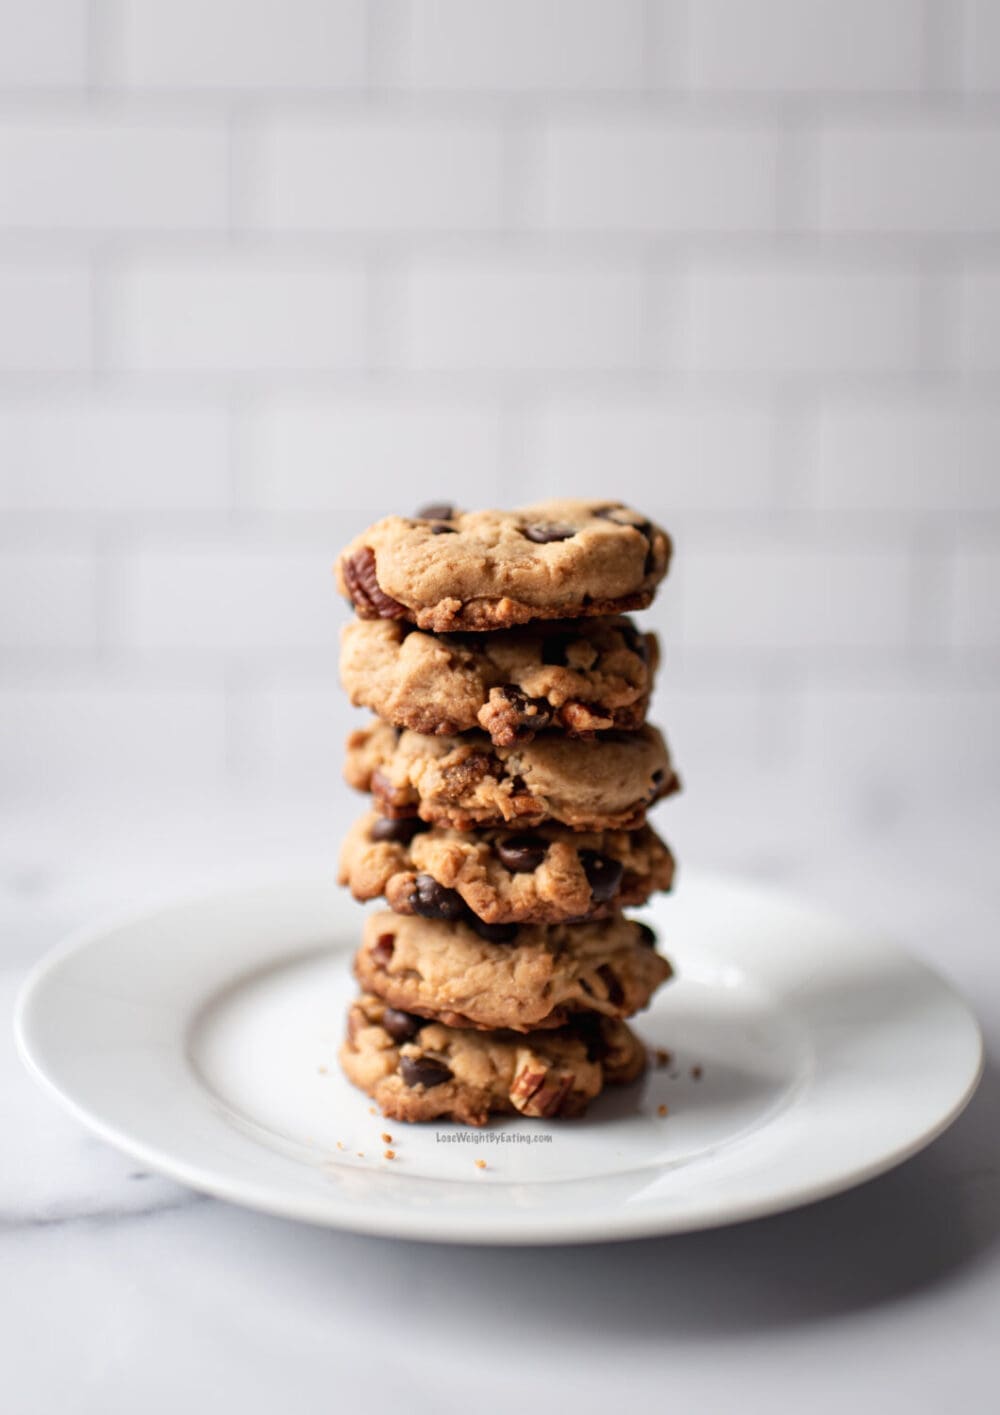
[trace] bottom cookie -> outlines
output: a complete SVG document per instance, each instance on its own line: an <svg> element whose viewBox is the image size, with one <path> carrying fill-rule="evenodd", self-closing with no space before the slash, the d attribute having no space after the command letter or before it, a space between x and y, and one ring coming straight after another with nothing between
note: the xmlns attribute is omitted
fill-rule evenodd
<svg viewBox="0 0 1000 1415"><path fill-rule="evenodd" d="M539 1033L483 1032L456 1029L393 1009L373 994L362 994L350 1007L346 1040L340 1052L341 1064L350 1081L373 1098L387 1118L411 1123L446 1117L473 1126L484 1125L491 1114L520 1114L530 1117L578 1116L607 1083L622 1084L636 1079L646 1067L646 1049L624 1022L594 1014L582 1014L568 1027Z"/></svg>

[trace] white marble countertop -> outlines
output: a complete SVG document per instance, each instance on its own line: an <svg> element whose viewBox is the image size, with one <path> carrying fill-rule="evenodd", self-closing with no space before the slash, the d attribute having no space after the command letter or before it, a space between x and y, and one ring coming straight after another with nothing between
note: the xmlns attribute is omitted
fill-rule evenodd
<svg viewBox="0 0 1000 1415"><path fill-rule="evenodd" d="M147 1174L83 1131L35 1088L15 1058L9 1027L0 1050L0 1098L7 1138L0 1164L0 1345L4 1409L13 1412L159 1412L209 1408L254 1413L363 1403L365 1411L518 1409L564 1399L574 1411L660 1404L681 1411L929 1411L990 1408L995 1401L995 1341L1000 1319L1000 1079L990 1065L971 1107L944 1138L900 1169L847 1195L792 1214L712 1233L633 1244L531 1251L432 1247L314 1230L217 1203ZM685 858L777 882L892 935L947 973L975 1001L991 1053L1000 1030L996 809L963 802L913 814L840 810L833 818L769 793L766 820L679 815ZM216 881L279 875L330 861L342 822L316 802L70 802L6 808L0 818L0 1007L9 1018L24 970L67 930L113 908Z"/></svg>

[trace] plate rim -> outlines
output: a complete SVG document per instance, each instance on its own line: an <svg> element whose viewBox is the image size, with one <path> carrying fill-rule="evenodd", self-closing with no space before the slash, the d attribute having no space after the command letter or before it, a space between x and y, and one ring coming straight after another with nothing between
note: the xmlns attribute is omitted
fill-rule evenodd
<svg viewBox="0 0 1000 1415"><path fill-rule="evenodd" d="M716 871L689 870L684 873L702 886L735 889L751 896L763 906L796 910L816 921L865 938L898 964L919 973L960 1009L974 1053L973 1064L953 1099L932 1124L878 1156L823 1179L806 1180L744 1202L730 1199L713 1210L674 1218L665 1210L618 1212L595 1221L591 1215L565 1214L561 1221L551 1214L515 1215L505 1210L503 1224L478 1212L453 1212L441 1223L434 1212L346 1203L335 1213L309 1196L277 1193L269 1184L212 1172L195 1161L139 1139L74 1096L48 1072L30 1037L31 1014L46 982L64 964L113 931L142 926L170 910L239 904L251 893L281 893L332 884L327 874L284 875L252 883L244 879L229 885L161 896L141 905L112 910L74 930L37 960L20 984L15 1001L13 1031L17 1053L33 1080L85 1129L140 1164L195 1191L271 1216L368 1235L417 1241L500 1246L603 1243L710 1230L798 1209L848 1191L888 1172L927 1148L957 1120L974 1096L985 1069L985 1046L981 1025L966 997L945 975L895 941L777 887ZM551 1181L561 1185L592 1182L585 1178Z"/></svg>

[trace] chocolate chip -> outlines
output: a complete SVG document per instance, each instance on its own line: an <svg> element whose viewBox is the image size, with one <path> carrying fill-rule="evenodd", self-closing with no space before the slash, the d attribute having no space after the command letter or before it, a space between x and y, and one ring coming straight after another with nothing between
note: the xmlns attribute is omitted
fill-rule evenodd
<svg viewBox="0 0 1000 1415"><path fill-rule="evenodd" d="M406 608L382 590L377 580L375 554L370 547L364 547L343 562L343 577L350 597L361 617L395 619L406 616Z"/></svg>
<svg viewBox="0 0 1000 1415"><path fill-rule="evenodd" d="M467 912L465 904L458 892L440 885L430 874L420 873L415 876L413 888L409 897L409 903L414 913L426 918L455 921L464 918Z"/></svg>
<svg viewBox="0 0 1000 1415"><path fill-rule="evenodd" d="M372 959L379 967L386 967L393 956L395 935L390 932L380 934L370 951Z"/></svg>
<svg viewBox="0 0 1000 1415"><path fill-rule="evenodd" d="M512 685L505 685L500 690L505 702L512 708L516 718L518 728L532 732L542 730L550 725L552 718L552 709L544 698L530 697L520 689Z"/></svg>
<svg viewBox="0 0 1000 1415"><path fill-rule="evenodd" d="M639 934L639 943L644 946L652 948L656 946L657 940L657 936L654 930L647 924L642 922L634 921Z"/></svg>
<svg viewBox="0 0 1000 1415"><path fill-rule="evenodd" d="M437 521L447 521L453 518L455 514L455 507L449 503L431 503L421 507L416 511L415 518Z"/></svg>
<svg viewBox="0 0 1000 1415"><path fill-rule="evenodd" d="M424 1019L394 1008L386 1007L382 1015L381 1025L394 1041L401 1044L411 1039L425 1023Z"/></svg>
<svg viewBox="0 0 1000 1415"><path fill-rule="evenodd" d="M641 634L630 621L625 620L618 626L626 647L631 652L641 658L645 663L648 659L648 647L645 635Z"/></svg>
<svg viewBox="0 0 1000 1415"><path fill-rule="evenodd" d="M372 841L386 841L408 845L415 835L430 829L429 824L423 821L417 816L404 817L397 819L385 816L378 816L370 827L369 835Z"/></svg>
<svg viewBox="0 0 1000 1415"><path fill-rule="evenodd" d="M576 534L576 528L563 523L547 522L531 523L523 528L523 534L532 542L541 544L564 541L570 538Z"/></svg>
<svg viewBox="0 0 1000 1415"><path fill-rule="evenodd" d="M452 1075L450 1068L444 1063L429 1057L413 1058L404 1056L400 1058L399 1068L403 1081L410 1087L422 1085L426 1088L431 1088L442 1084L450 1079Z"/></svg>
<svg viewBox="0 0 1000 1415"><path fill-rule="evenodd" d="M497 841L495 848L497 856L505 867L515 873L529 873L537 869L544 859L547 849L547 843L536 835L522 834Z"/></svg>
<svg viewBox="0 0 1000 1415"><path fill-rule="evenodd" d="M477 935L485 941L498 944L512 943L516 938L518 931L517 924L488 924L473 914L468 922Z"/></svg>
<svg viewBox="0 0 1000 1415"><path fill-rule="evenodd" d="M548 635L543 641L541 653L542 663L551 666L566 666L568 662L568 647L575 641L572 635L564 633Z"/></svg>
<svg viewBox="0 0 1000 1415"><path fill-rule="evenodd" d="M436 523L431 528L431 534L435 536L446 534L457 534L457 528L441 523Z"/></svg>
<svg viewBox="0 0 1000 1415"><path fill-rule="evenodd" d="M592 899L594 903L606 903L617 893L624 871L623 863L608 856L592 850L581 850L579 858L592 891Z"/></svg>
<svg viewBox="0 0 1000 1415"><path fill-rule="evenodd" d="M585 1045L588 1061L602 1061L608 1055L609 1047L602 1025L602 1020L598 1014L587 1012L577 1013L572 1020L572 1030Z"/></svg>

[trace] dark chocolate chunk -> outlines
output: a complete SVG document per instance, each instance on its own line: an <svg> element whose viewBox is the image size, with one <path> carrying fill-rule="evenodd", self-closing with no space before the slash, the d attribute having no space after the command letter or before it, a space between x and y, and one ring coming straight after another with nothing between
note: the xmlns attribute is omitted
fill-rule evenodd
<svg viewBox="0 0 1000 1415"><path fill-rule="evenodd" d="M449 503L430 503L419 508L415 514L415 518L437 521L447 521L453 518L455 514L455 507Z"/></svg>
<svg viewBox="0 0 1000 1415"><path fill-rule="evenodd" d="M657 942L657 936L653 929L647 924L643 922L634 921L639 934L639 941L643 946L650 947L655 947Z"/></svg>
<svg viewBox="0 0 1000 1415"><path fill-rule="evenodd" d="M431 533L436 536L446 534L457 534L457 529L446 524L440 523L435 523L431 528Z"/></svg>
<svg viewBox="0 0 1000 1415"><path fill-rule="evenodd" d="M396 1043L401 1044L411 1039L425 1023L424 1019L394 1008L386 1007L383 1013L381 1024L384 1029Z"/></svg>
<svg viewBox="0 0 1000 1415"><path fill-rule="evenodd" d="M618 627L627 648L645 662L648 661L648 648L646 636L638 631L630 621L625 620Z"/></svg>
<svg viewBox="0 0 1000 1415"><path fill-rule="evenodd" d="M403 1056L399 1062L399 1070L404 1082L411 1087L422 1085L426 1088L431 1088L442 1084L450 1079L452 1075L450 1068L444 1063L429 1057L414 1058Z"/></svg>
<svg viewBox="0 0 1000 1415"><path fill-rule="evenodd" d="M382 590L377 580L375 554L370 547L364 547L344 562L343 573L349 596L361 617L395 619L406 616L406 608Z"/></svg>
<svg viewBox="0 0 1000 1415"><path fill-rule="evenodd" d="M479 937L488 942L499 944L505 944L515 941L518 931L517 924L488 924L473 914L468 920L469 924Z"/></svg>
<svg viewBox="0 0 1000 1415"><path fill-rule="evenodd" d="M568 660L567 650L574 639L572 635L565 633L555 633L545 637L542 644L541 656L543 664L551 666L567 666Z"/></svg>
<svg viewBox="0 0 1000 1415"><path fill-rule="evenodd" d="M546 699L529 697L520 689L512 685L505 685L500 690L506 702L511 706L515 713L519 730L523 730L532 732L542 730L550 725L552 718L552 710Z"/></svg>
<svg viewBox="0 0 1000 1415"><path fill-rule="evenodd" d="M580 851L580 861L591 887L593 903L605 903L612 899L619 889L624 871L623 863L596 851L584 849Z"/></svg>
<svg viewBox="0 0 1000 1415"><path fill-rule="evenodd" d="M515 873L529 873L537 869L544 859L547 849L547 843L537 835L523 834L498 840L495 847L497 856L506 868Z"/></svg>
<svg viewBox="0 0 1000 1415"><path fill-rule="evenodd" d="M576 528L563 523L545 522L527 524L523 529L523 534L534 543L543 544L563 541L570 538L576 534Z"/></svg>
<svg viewBox="0 0 1000 1415"><path fill-rule="evenodd" d="M467 908L458 892L440 885L430 874L420 873L415 876L414 885L409 897L409 902L414 913L426 918L449 920L453 921L462 919L466 916Z"/></svg>
<svg viewBox="0 0 1000 1415"><path fill-rule="evenodd" d="M429 824L415 815L396 819L385 816L378 816L371 825L369 834L372 841L388 841L408 845L415 835L430 829Z"/></svg>

